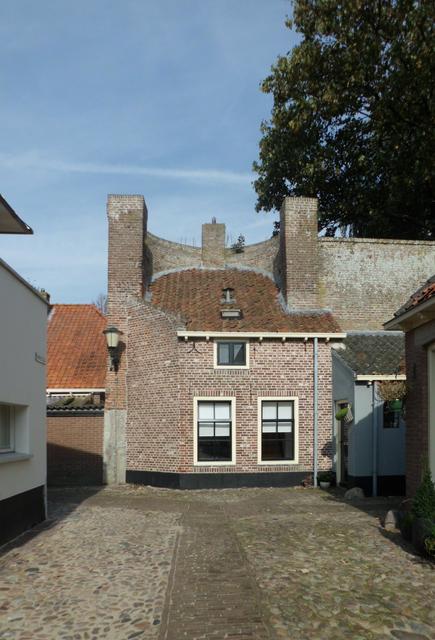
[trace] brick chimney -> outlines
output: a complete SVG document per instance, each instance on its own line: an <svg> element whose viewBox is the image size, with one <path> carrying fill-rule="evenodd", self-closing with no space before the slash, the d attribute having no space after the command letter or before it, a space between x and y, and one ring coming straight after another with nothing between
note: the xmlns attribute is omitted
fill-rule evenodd
<svg viewBox="0 0 435 640"><path fill-rule="evenodd" d="M282 289L289 308L297 309L313 309L318 308L318 232L317 199L301 197L285 197L280 213L280 254Z"/></svg>
<svg viewBox="0 0 435 640"><path fill-rule="evenodd" d="M107 210L109 231L108 254L108 309L107 324L116 326L122 333L120 340L120 364L117 372L107 370L104 434L104 472L105 480L108 484L124 482L126 465L125 454L126 404L127 346L128 342L127 321L127 299L134 297L141 298L144 290L144 262L147 219L147 211L143 196L139 195L108 195Z"/></svg>
<svg viewBox="0 0 435 640"><path fill-rule="evenodd" d="M224 267L225 263L225 239L226 231L225 224L219 223L213 218L212 223L207 223L202 225L202 264L206 267Z"/></svg>

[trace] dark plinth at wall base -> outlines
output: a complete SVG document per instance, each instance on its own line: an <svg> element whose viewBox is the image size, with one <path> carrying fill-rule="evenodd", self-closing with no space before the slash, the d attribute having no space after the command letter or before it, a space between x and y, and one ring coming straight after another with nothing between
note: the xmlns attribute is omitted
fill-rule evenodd
<svg viewBox="0 0 435 640"><path fill-rule="evenodd" d="M377 492L379 496L406 496L406 476L398 475L396 476L378 476L377 481ZM348 487L360 487L364 492L366 496L372 496L373 492L373 483L372 476L349 476L348 481Z"/></svg>
<svg viewBox="0 0 435 640"><path fill-rule="evenodd" d="M44 487L43 485L0 501L0 546L22 533L28 529L45 520L45 510Z"/></svg>
<svg viewBox="0 0 435 640"><path fill-rule="evenodd" d="M310 472L289 472L241 473L170 473L147 471L126 470L126 483L149 485L159 487L178 489L208 489L254 487L275 487L298 486L307 476Z"/></svg>

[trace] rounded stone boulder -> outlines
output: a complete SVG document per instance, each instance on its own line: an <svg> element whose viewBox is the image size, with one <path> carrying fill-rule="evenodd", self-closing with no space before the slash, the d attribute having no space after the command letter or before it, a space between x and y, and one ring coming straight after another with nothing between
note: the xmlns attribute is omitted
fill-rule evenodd
<svg viewBox="0 0 435 640"><path fill-rule="evenodd" d="M364 499L365 495L363 491L360 487L354 487L352 488L347 490L344 495L344 499L347 500L353 500Z"/></svg>

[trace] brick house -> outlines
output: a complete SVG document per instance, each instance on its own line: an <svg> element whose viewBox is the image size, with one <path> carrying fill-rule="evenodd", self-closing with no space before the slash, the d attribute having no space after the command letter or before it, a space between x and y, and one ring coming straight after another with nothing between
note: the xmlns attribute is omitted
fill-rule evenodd
<svg viewBox="0 0 435 640"><path fill-rule="evenodd" d="M408 386L406 405L407 436L406 441L406 469L407 495L412 497L420 483L424 466L428 463L434 478L435 476L435 275L415 292L401 308L395 313L394 318L385 324L385 328L389 330L401 329L406 334L406 362Z"/></svg>
<svg viewBox="0 0 435 640"><path fill-rule="evenodd" d="M313 471L332 468L336 450L332 396L332 361L331 346L344 340L344 330L379 330L396 301L405 299L413 283L426 278L435 258L435 243L317 237L317 200L308 198L286 198L281 211L279 235L239 251L225 247L225 225L214 222L202 225L202 247L187 246L158 238L147 231L147 210L142 196L111 196L108 201L109 241L108 324L121 331L119 368L107 373L105 417L105 459L106 481L143 483L182 488L296 484Z"/></svg>
<svg viewBox="0 0 435 640"><path fill-rule="evenodd" d="M47 480L49 485L68 485L101 484L103 479L103 437L105 382L107 351L103 334L106 324L106 320L93 304L53 304L50 309L47 336Z"/></svg>

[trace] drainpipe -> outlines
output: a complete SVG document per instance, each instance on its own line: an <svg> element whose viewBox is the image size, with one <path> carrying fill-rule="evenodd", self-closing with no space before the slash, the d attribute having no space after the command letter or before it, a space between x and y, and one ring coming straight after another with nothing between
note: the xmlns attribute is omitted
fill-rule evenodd
<svg viewBox="0 0 435 640"><path fill-rule="evenodd" d="M314 336L313 341L313 413L313 439L314 443L313 460L313 475L314 473L313 484L315 488L317 486L318 464L318 338Z"/></svg>
<svg viewBox="0 0 435 640"><path fill-rule="evenodd" d="M377 425L377 417L376 394L376 383L374 380L372 383L372 493L373 497L377 497L377 459L378 455L377 448L377 435L378 430Z"/></svg>

